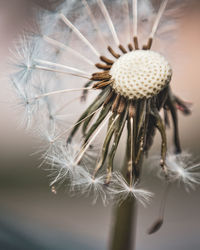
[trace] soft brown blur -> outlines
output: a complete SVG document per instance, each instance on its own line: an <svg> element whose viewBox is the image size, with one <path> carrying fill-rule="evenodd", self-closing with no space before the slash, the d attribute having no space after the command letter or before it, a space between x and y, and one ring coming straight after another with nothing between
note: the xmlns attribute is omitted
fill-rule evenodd
<svg viewBox="0 0 200 250"><path fill-rule="evenodd" d="M111 206L105 208L100 204L92 206L87 199L69 197L67 192L61 192L54 196L50 191L46 172L37 167L39 163L38 156L31 154L37 150L35 140L19 126L22 115L16 104L13 91L7 78L7 60L13 40L17 38L21 32L31 26L35 11L33 1L23 0L0 0L0 66L1 70L0 103L1 122L0 139L0 156L1 160L0 189L1 212L0 217L0 249L66 249L105 250L107 244L112 214ZM181 189L172 188L167 204L166 218L163 228L156 234L152 236L146 236L146 230L157 215L163 188L160 182L151 177L147 179L147 185L157 194L151 205L146 208L139 207L139 213L137 237L137 249L142 250L146 249L151 250L159 249L166 250L170 249L179 250L200 250L199 234L200 230L200 201L199 190L187 194ZM200 10L198 1L191 1L192 4L185 13L181 28L178 32L176 42L170 45L170 52L174 73L172 85L175 92L184 99L193 102L193 114L187 118L180 115L180 130L183 147L194 153L194 157L199 157L200 135L199 131L200 107L199 88L200 80ZM44 8L53 9L57 1L38 0L34 2ZM159 139L157 143L152 151L156 151L159 147ZM122 158L119 154L118 161Z"/></svg>

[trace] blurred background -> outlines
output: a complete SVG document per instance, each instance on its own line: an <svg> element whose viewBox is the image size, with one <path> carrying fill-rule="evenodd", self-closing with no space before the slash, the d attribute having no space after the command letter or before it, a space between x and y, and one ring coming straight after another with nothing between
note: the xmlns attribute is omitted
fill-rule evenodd
<svg viewBox="0 0 200 250"><path fill-rule="evenodd" d="M31 135L25 132L23 128L19 126L22 115L18 109L13 90L7 78L8 73L7 66L9 50L13 45L13 41L26 29L31 25L37 10L36 5L41 8L54 9L58 1L38 0L0 0L0 67L1 71L0 102L0 193L0 249L5 250L18 249L79 250L105 250L108 244L112 213L112 206L104 207L100 202L93 206L88 199L71 197L65 192L58 192L56 196L51 192L46 172L38 167L40 162L37 155L32 154L37 150L37 144ZM163 191L163 185L155 178L147 175L146 180L147 184L156 195L151 205L146 208L139 206L139 212L137 232L137 250L152 250L159 249L166 250L170 249L179 250L200 250L200 214L200 199L199 190L187 194L183 189L175 187L171 190L167 204L166 217L164 225L158 233L152 236L146 234L147 229L158 215L159 206ZM180 115L180 130L183 148L193 153L194 158L199 158L200 135L199 131L200 125L200 100L199 96L200 88L200 61L200 10L199 1L188 1L188 7L181 21L181 27L177 32L177 40L170 45L170 51L174 70L173 89L181 97L193 103L193 114L187 118ZM159 149L159 139L152 150L152 154ZM122 156L118 155L119 161ZM147 162L145 167L149 167Z"/></svg>

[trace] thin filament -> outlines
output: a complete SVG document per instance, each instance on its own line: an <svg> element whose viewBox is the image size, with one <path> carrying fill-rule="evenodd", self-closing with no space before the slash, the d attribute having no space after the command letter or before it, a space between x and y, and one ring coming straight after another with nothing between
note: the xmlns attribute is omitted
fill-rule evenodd
<svg viewBox="0 0 200 250"><path fill-rule="evenodd" d="M134 37L137 37L138 33L138 13L137 8L138 10L138 4L137 0L133 0L133 33Z"/></svg>
<svg viewBox="0 0 200 250"><path fill-rule="evenodd" d="M160 207L159 216L160 218L164 219L164 215L165 211L166 203L169 192L170 186L170 185L167 181L167 184L165 188L163 197L161 203Z"/></svg>
<svg viewBox="0 0 200 250"><path fill-rule="evenodd" d="M74 124L73 123L73 127L72 125L71 127L67 129L56 137L52 142L54 142L64 135L66 134L77 125L81 123L94 114L95 114L103 107L101 107L99 108L84 118L78 122Z"/></svg>
<svg viewBox="0 0 200 250"><path fill-rule="evenodd" d="M94 47L85 37L68 19L63 13L60 13L60 17L63 22L71 29L72 29L75 34L90 48L97 57L100 57L100 54Z"/></svg>
<svg viewBox="0 0 200 250"><path fill-rule="evenodd" d="M97 0L98 2L98 4L103 14L108 25L114 40L117 46L121 45L120 44L117 34L112 21L109 13L103 1L104 0Z"/></svg>
<svg viewBox="0 0 200 250"><path fill-rule="evenodd" d="M109 134L113 127L115 123L119 117L119 113L112 122L110 126L109 127L108 131L107 132L107 136ZM102 165L102 163L98 164L98 163L98 159L97 158L97 163L98 165L97 166L94 172L93 177L94 179L95 177L97 172L98 172ZM100 161L101 163L101 158Z"/></svg>
<svg viewBox="0 0 200 250"><path fill-rule="evenodd" d="M133 119L131 116L130 123L130 127L131 125L130 132L131 141L130 150L130 159L131 157L130 164L130 170L129 168L130 174L130 188L132 187L133 183Z"/></svg>
<svg viewBox="0 0 200 250"><path fill-rule="evenodd" d="M105 46L107 46L107 44L102 34L102 33L99 28L96 20L94 15L93 14L91 9L89 5L86 0L82 0L83 4L85 7L92 22L94 26L94 27L96 30L98 34Z"/></svg>
<svg viewBox="0 0 200 250"><path fill-rule="evenodd" d="M63 105L58 109L54 112L54 115L58 114L58 113L64 109L69 105L82 98L81 97L80 95L79 97L75 98L74 99L69 101Z"/></svg>
<svg viewBox="0 0 200 250"><path fill-rule="evenodd" d="M164 12L168 2L168 0L163 0L163 1L161 5L155 20L150 36L150 38L153 38L154 37L156 32L161 18Z"/></svg>
<svg viewBox="0 0 200 250"><path fill-rule="evenodd" d="M45 35L44 34L43 38L46 42L56 47L63 49L67 51L69 51L73 54L86 62L91 65L94 65L94 63L89 59L84 56L75 50L68 46L60 42Z"/></svg>
<svg viewBox="0 0 200 250"><path fill-rule="evenodd" d="M82 74L87 75L89 76L87 72L80 70L76 68L61 64L50 62L45 60L35 59L34 61L40 64L44 64L50 66L54 66L52 67L58 68L65 69L77 72Z"/></svg>
<svg viewBox="0 0 200 250"><path fill-rule="evenodd" d="M157 232L161 227L163 225L164 219L164 215L166 206L166 202L169 191L170 185L167 181L167 186L165 187L164 194L162 199L159 213L159 217L157 218L153 224L148 230L148 234L153 234Z"/></svg>
<svg viewBox="0 0 200 250"><path fill-rule="evenodd" d="M125 7L125 11L127 18L127 24L128 30L128 34L130 38L130 42L132 40L131 33L130 25L131 27L130 22L130 15L129 4L128 0L126 0L124 4L125 5L124 9Z"/></svg>
<svg viewBox="0 0 200 250"><path fill-rule="evenodd" d="M89 88L80 88L70 89L66 89L55 91L45 93L37 96L33 98L30 99L39 99L43 97L54 95L59 94L72 92L86 90L90 90L94 89L91 87L87 87Z"/></svg>
<svg viewBox="0 0 200 250"><path fill-rule="evenodd" d="M84 75L72 73L60 70L47 67L38 65L35 65L34 68L41 70L54 72L56 73L60 73L64 74L78 77L90 80L91 77L89 77Z"/></svg>

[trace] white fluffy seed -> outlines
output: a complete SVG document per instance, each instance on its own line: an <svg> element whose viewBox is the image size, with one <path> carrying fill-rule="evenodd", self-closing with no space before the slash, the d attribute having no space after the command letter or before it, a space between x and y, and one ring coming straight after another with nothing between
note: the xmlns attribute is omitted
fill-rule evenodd
<svg viewBox="0 0 200 250"><path fill-rule="evenodd" d="M130 52L120 57L113 65L110 71L111 76L114 81L112 87L116 92L125 97L129 99L135 99L148 98L152 97L156 95L169 84L172 76L172 69L170 65L166 59L161 55L153 51L138 50L136 51Z"/></svg>

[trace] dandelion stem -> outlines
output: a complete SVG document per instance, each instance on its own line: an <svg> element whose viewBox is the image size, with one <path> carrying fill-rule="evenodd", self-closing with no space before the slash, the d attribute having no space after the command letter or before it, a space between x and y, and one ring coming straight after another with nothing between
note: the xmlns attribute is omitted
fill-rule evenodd
<svg viewBox="0 0 200 250"><path fill-rule="evenodd" d="M60 13L60 17L63 22L71 29L72 29L75 34L90 48L97 57L100 57L100 54L94 47L85 37L68 19L63 13Z"/></svg>
<svg viewBox="0 0 200 250"><path fill-rule="evenodd" d="M133 199L128 199L122 203L119 207L117 207L114 213L114 218L113 235L112 242L111 242L109 250L120 250L124 249L128 250L132 250L135 248L131 247L134 245L135 238L136 218L136 203L135 198L131 198Z"/></svg>
<svg viewBox="0 0 200 250"><path fill-rule="evenodd" d="M134 250L135 241L136 233L136 226L137 218L136 220L137 211L137 207L136 200L134 197L130 197L128 196L127 198L121 205L114 208L113 224L111 233L112 235L111 241L110 243L109 250L123 250L121 249L130 250ZM124 177L128 183L129 180L129 176L127 176L127 174L128 154L127 154L124 160L124 165L122 170ZM129 146L127 143L127 151L130 151Z"/></svg>

